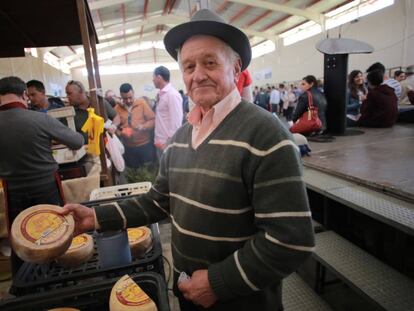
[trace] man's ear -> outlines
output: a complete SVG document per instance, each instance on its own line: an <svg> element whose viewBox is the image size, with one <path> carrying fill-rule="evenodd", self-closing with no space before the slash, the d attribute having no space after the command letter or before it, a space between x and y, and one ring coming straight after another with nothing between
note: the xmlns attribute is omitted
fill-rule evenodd
<svg viewBox="0 0 414 311"><path fill-rule="evenodd" d="M30 100L29 99L29 97L27 91L27 90L25 90L22 95L22 98L26 101Z"/></svg>
<svg viewBox="0 0 414 311"><path fill-rule="evenodd" d="M234 69L233 67L234 73L235 83L236 81L236 84L239 79L241 72L241 59L238 58L236 62L234 64Z"/></svg>

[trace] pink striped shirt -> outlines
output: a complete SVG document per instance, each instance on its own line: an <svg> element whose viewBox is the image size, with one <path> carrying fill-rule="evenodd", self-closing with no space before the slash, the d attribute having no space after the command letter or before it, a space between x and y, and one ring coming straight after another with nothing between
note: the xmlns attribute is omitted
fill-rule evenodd
<svg viewBox="0 0 414 311"><path fill-rule="evenodd" d="M219 125L224 119L232 110L238 106L241 101L241 97L236 87L228 95L215 105L211 109L207 110L197 105L189 112L188 117L188 122L193 126L192 133L192 148L197 149L202 143Z"/></svg>
<svg viewBox="0 0 414 311"><path fill-rule="evenodd" d="M182 98L179 92L169 83L164 88L159 91L159 99L156 107L155 122L155 136L154 140L156 146L164 146L169 138L171 138L177 130L182 124L183 117Z"/></svg>

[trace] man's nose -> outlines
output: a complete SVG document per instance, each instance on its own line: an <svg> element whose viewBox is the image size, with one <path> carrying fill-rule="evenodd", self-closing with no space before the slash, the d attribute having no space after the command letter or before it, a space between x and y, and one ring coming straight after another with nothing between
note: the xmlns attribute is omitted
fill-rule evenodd
<svg viewBox="0 0 414 311"><path fill-rule="evenodd" d="M201 66L196 66L193 73L193 77L194 81L199 82L200 82L206 79L207 77L207 75L205 69Z"/></svg>

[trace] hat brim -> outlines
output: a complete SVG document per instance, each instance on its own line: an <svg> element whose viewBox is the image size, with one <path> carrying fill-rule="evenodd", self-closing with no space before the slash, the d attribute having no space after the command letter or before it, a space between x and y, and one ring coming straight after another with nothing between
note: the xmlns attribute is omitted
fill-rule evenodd
<svg viewBox="0 0 414 311"><path fill-rule="evenodd" d="M237 28L227 24L213 21L192 21L175 26L164 36L164 44L168 53L177 61L177 53L179 49L184 43L187 40L191 37L197 35L208 35L216 37L228 44L233 50L239 54L242 64L241 69L242 71L247 68L251 60L251 49L249 40L245 34Z"/></svg>

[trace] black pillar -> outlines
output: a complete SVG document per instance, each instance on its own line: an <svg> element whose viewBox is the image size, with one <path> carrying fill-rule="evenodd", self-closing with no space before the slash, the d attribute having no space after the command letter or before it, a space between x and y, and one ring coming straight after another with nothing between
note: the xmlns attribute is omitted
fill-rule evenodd
<svg viewBox="0 0 414 311"><path fill-rule="evenodd" d="M327 129L329 133L340 135L345 134L346 126L346 112L347 78L348 54L337 54L333 55L329 54L324 54L324 92L328 103L327 110Z"/></svg>

